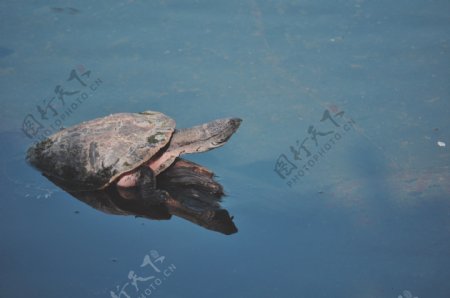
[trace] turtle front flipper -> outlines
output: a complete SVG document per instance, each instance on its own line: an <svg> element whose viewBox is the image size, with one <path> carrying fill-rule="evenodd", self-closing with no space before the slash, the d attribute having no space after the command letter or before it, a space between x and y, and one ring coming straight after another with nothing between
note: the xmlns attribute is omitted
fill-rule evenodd
<svg viewBox="0 0 450 298"><path fill-rule="evenodd" d="M156 189L156 179L154 173L148 166L144 165L139 169L140 175L137 185L139 191L142 198L150 202L157 203L163 203L169 198L169 194L165 191Z"/></svg>

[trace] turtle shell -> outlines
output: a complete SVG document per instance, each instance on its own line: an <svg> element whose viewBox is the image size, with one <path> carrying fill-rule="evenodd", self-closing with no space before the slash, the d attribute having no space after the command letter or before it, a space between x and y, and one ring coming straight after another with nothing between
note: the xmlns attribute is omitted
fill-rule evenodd
<svg viewBox="0 0 450 298"><path fill-rule="evenodd" d="M148 161L165 146L168 144L175 128L175 121L162 113L150 111L139 113L119 113L85 122L80 124L60 131L52 135L43 141L30 147L27 153L27 159L29 163L41 171L50 179L59 181L68 187L80 190L92 190L101 189L107 186L123 174L132 171Z"/></svg>

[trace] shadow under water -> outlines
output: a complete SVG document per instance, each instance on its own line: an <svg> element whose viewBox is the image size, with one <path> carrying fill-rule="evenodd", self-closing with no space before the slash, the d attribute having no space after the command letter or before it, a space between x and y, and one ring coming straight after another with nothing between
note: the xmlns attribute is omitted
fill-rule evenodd
<svg viewBox="0 0 450 298"><path fill-rule="evenodd" d="M96 209L108 214L121 215L132 215L153 220L168 220L174 215L182 218L208 229L228 235L236 233L237 229L227 210L224 209L219 205L224 194L222 185L214 180L214 174L206 168L192 162L178 158L171 166L156 177L157 190L163 190L169 193L169 198L161 202L150 198L143 197L142 193L135 188L121 188L113 184L104 189L95 191L79 191L50 176L44 175L57 186L81 201Z"/></svg>

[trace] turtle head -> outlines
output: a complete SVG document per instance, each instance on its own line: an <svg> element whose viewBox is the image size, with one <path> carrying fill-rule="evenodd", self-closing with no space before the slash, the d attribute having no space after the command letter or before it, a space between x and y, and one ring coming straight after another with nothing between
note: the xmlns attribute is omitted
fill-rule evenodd
<svg viewBox="0 0 450 298"><path fill-rule="evenodd" d="M225 119L220 119L204 124L205 128L205 135L207 138L204 142L209 143L210 149L219 147L226 143L231 136L236 132L240 125L243 119L237 118L223 118Z"/></svg>
<svg viewBox="0 0 450 298"><path fill-rule="evenodd" d="M200 125L192 127L192 128L177 130L173 136L171 142L171 148L180 150L184 153L204 152L224 145L233 134L239 127L242 120L239 118L222 118L224 119L219 119Z"/></svg>

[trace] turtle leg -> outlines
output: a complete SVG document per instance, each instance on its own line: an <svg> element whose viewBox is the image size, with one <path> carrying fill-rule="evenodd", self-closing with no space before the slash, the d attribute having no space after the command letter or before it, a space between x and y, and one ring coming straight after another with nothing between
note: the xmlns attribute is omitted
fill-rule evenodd
<svg viewBox="0 0 450 298"><path fill-rule="evenodd" d="M161 203L165 201L169 198L169 194L165 191L156 189L156 179L153 171L148 166L144 165L139 169L140 175L139 180L138 178L137 186L140 192L141 197L146 200L157 203Z"/></svg>

